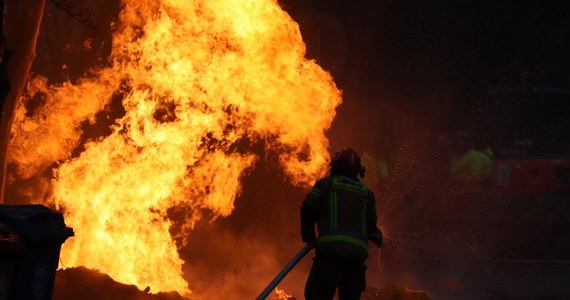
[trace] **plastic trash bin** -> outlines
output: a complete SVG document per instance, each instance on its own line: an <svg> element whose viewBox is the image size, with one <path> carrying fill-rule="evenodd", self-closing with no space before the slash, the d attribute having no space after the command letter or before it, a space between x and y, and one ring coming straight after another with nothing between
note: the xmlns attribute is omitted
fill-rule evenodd
<svg viewBox="0 0 570 300"><path fill-rule="evenodd" d="M9 225L0 223L0 300L6 300L7 296L8 286L12 277L14 266L14 262L17 257L24 249L22 242L18 234L15 233Z"/></svg>
<svg viewBox="0 0 570 300"><path fill-rule="evenodd" d="M19 237L24 248L14 252L9 256L12 260L12 265L6 267L11 269L11 280L7 283L6 300L47 300L51 299L56 272L58 265L61 246L66 239L74 235L73 230L65 225L62 214L53 211L42 205L0 205L0 223L8 224Z"/></svg>

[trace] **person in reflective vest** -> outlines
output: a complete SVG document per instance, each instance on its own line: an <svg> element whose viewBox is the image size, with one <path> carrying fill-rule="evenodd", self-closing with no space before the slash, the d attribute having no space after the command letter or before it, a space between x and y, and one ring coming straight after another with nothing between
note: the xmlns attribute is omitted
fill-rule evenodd
<svg viewBox="0 0 570 300"><path fill-rule="evenodd" d="M367 166L366 171L366 179L369 180L364 182L369 182L374 189L373 185L377 185L380 186L385 184L388 180L390 176L390 170L387 159L381 157L376 157L372 154L366 151L362 156L362 163Z"/></svg>
<svg viewBox="0 0 570 300"><path fill-rule="evenodd" d="M484 183L491 177L493 169L493 151L489 148L482 150L477 150L470 146L468 142L472 137L466 132L461 131L456 134L453 146L455 154L450 165L450 177L454 185L458 185L468 189L481 188Z"/></svg>
<svg viewBox="0 0 570 300"><path fill-rule="evenodd" d="M451 166L450 174L452 179L460 181L468 186L478 184L489 178L492 174L493 169L492 160L492 154L493 156L492 149L488 148L481 151L473 149L470 150L453 159Z"/></svg>
<svg viewBox="0 0 570 300"><path fill-rule="evenodd" d="M305 288L305 298L309 300L316 299L333 299L335 293L338 288L339 300L346 300L359 299L366 286L365 276L366 268L365 261L368 256L368 240L374 242L379 248L382 244L383 238L380 230L377 226L377 218L375 196L369 188L358 180L358 176L363 177L365 171L358 154L353 148L345 148L336 152L330 164L331 168L330 175L317 181L311 190L306 196L301 207L301 232L303 241L307 243L316 243L315 255ZM315 232L315 223L318 231L318 238Z"/></svg>

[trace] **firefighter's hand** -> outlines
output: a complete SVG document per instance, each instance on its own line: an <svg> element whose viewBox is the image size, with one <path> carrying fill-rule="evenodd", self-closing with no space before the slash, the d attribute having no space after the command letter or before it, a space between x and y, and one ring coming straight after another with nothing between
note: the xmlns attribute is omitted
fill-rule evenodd
<svg viewBox="0 0 570 300"><path fill-rule="evenodd" d="M315 241L316 240L316 236L314 230L314 229L309 230L303 229L302 232L302 239L305 243L309 244Z"/></svg>
<svg viewBox="0 0 570 300"><path fill-rule="evenodd" d="M383 235L380 229L378 228L376 228L373 234L369 234L368 237L368 239L372 242L379 248L382 246L383 240Z"/></svg>

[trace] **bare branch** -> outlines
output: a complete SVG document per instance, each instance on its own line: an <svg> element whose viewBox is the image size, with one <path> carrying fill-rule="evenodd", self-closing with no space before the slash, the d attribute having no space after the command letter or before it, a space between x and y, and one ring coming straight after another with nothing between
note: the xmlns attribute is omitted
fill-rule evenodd
<svg viewBox="0 0 570 300"><path fill-rule="evenodd" d="M87 28L94 30L98 30L94 25L94 21L90 12L84 11L78 11L70 4L63 0L49 0L57 7L64 10L68 15L80 23Z"/></svg>

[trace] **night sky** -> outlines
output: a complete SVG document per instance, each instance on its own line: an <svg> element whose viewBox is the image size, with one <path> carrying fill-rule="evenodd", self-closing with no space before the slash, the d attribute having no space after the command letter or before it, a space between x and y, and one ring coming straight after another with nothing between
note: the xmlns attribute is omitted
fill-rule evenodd
<svg viewBox="0 0 570 300"><path fill-rule="evenodd" d="M360 1L338 1L283 1L285 8L289 10L294 19L307 12L330 14L340 22L347 36L349 50L347 63L363 69L371 84L395 89L417 91L421 96L425 90L443 88L455 91L467 87L476 88L494 85L521 83L520 73L526 69L532 73L534 84L568 85L570 59L567 54L570 49L570 5L565 1ZM348 74L339 74L338 78L345 79ZM313 45L309 44L309 54Z"/></svg>
<svg viewBox="0 0 570 300"><path fill-rule="evenodd" d="M340 88L344 90L345 105L339 109L339 119L343 118L344 111L348 115L361 114L364 122L350 118L351 123L369 124L369 119L382 118L386 120L380 127L394 127L394 123L406 118L411 118L421 122L423 112L433 115L423 123L439 124L435 130L444 131L465 126L473 129L477 124L465 124L465 116L473 107L485 105L483 96L491 87L532 85L570 88L570 4L566 1L380 1L279 1L300 24L308 50L308 56L317 58L326 69L331 70ZM315 21L317 14L326 14L339 22L341 29L327 27L326 22ZM321 28L320 42L316 42L314 26ZM347 51L330 50L345 46ZM341 139L340 144L351 139Z"/></svg>

